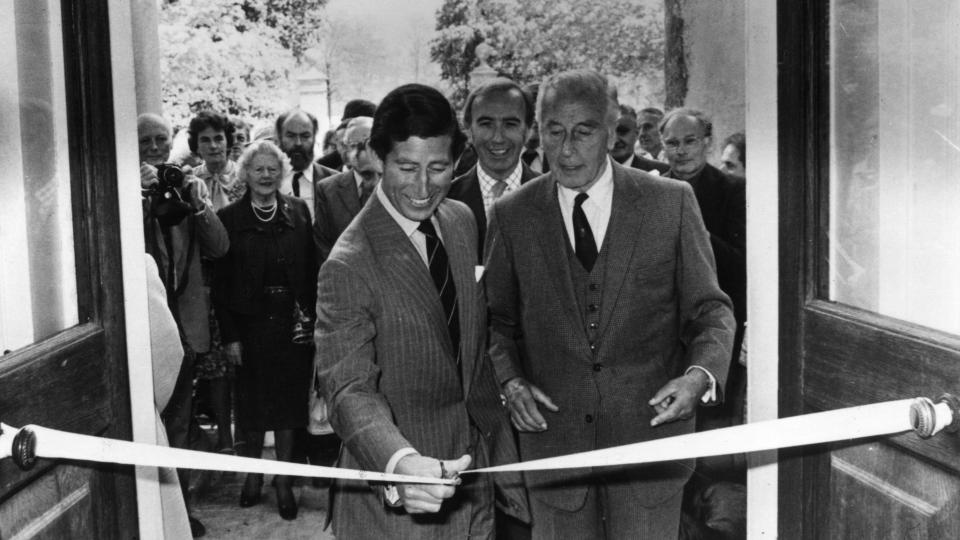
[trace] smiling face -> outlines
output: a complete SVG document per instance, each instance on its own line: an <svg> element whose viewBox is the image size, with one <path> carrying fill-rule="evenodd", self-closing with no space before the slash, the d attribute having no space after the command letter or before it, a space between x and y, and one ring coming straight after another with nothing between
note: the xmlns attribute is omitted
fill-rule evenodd
<svg viewBox="0 0 960 540"><path fill-rule="evenodd" d="M213 170L220 170L225 163L227 158L227 139L224 131L215 129L211 127L207 127L200 132L197 137L197 153L208 167Z"/></svg>
<svg viewBox="0 0 960 540"><path fill-rule="evenodd" d="M400 214L413 221L422 221L430 218L449 190L453 173L452 138L447 135L435 137L423 138L412 136L404 141L394 142L391 150L386 154L383 167L382 188L389 201Z"/></svg>
<svg viewBox="0 0 960 540"><path fill-rule="evenodd" d="M544 99L542 108L541 141L555 179L564 187L585 191L597 180L606 162L607 154L612 147L613 139L613 126L607 122L606 103L591 103L586 101L569 99L557 101Z"/></svg>
<svg viewBox="0 0 960 540"><path fill-rule="evenodd" d="M251 194L253 201L259 203L268 202L273 200L281 182L283 173L283 167L277 157L265 151L261 151L252 157L247 166L246 183Z"/></svg>
<svg viewBox="0 0 960 540"><path fill-rule="evenodd" d="M139 161L155 166L164 163L168 160L172 143L171 131L169 125L157 118L144 117L138 124Z"/></svg>
<svg viewBox="0 0 960 540"><path fill-rule="evenodd" d="M524 120L525 112L525 100L518 90L492 92L477 97L471 107L471 122L468 133L471 141L477 151L479 162L484 171L497 180L505 180L518 164L528 129Z"/></svg>

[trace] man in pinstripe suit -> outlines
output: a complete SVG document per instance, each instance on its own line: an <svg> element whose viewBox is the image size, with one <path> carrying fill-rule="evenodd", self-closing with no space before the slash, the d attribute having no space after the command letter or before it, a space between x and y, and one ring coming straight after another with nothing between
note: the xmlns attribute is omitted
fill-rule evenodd
<svg viewBox="0 0 960 540"><path fill-rule="evenodd" d="M450 103L433 88L414 84L400 87L387 95L376 112L369 144L382 162L383 177L372 198L342 234L318 276L317 360L324 396L330 406L332 425L346 446L341 462L343 467L436 477L486 465L516 461L516 452L488 357L484 354L486 316L483 293L474 276L477 234L474 218L466 205L445 199L452 177L454 161L465 143ZM383 488L344 483L336 483L332 497L334 534L339 538L493 538L494 492L502 510L528 521L526 498L518 476L467 476L459 487L410 485Z"/></svg>

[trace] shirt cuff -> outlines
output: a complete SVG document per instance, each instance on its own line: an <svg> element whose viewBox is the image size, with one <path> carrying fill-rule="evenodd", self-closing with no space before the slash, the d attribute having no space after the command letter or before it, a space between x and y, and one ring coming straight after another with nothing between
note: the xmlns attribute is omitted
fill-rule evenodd
<svg viewBox="0 0 960 540"><path fill-rule="evenodd" d="M402 458L411 455L418 455L418 453L413 447L406 447L398 450L392 455L387 464L384 472L387 474L393 474L396 466ZM384 499L387 504L391 506L398 506L400 502L400 498L399 493L394 484L389 484L383 487L384 493Z"/></svg>
<svg viewBox="0 0 960 540"><path fill-rule="evenodd" d="M686 374L695 369L700 370L706 374L709 380L709 385L707 390L701 398L701 403L708 404L717 400L717 394L716 389L717 383L716 379L709 370L700 366L690 366L685 373Z"/></svg>

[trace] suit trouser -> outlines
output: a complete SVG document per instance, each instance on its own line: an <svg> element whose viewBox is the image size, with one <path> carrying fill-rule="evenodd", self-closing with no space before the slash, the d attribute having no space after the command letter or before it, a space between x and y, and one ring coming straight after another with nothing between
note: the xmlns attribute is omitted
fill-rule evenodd
<svg viewBox="0 0 960 540"><path fill-rule="evenodd" d="M683 493L682 484L672 497L653 506L644 506L632 500L636 488L598 483L589 486L584 506L575 511L569 511L550 506L531 493L529 498L532 516L532 540L552 540L557 539L584 540L605 539L609 540L630 539L646 539L657 540L678 538Z"/></svg>
<svg viewBox="0 0 960 540"><path fill-rule="evenodd" d="M166 407L162 412L161 417L166 430L169 446L174 448L189 449L189 435L191 422L193 417L192 404L194 364L194 354L185 354L173 391ZM189 471L185 469L176 469L185 501L189 508Z"/></svg>

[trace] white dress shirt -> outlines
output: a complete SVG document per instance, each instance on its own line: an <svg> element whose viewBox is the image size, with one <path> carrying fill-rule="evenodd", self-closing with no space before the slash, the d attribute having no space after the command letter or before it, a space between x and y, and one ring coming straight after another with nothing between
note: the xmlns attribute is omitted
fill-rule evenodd
<svg viewBox="0 0 960 540"><path fill-rule="evenodd" d="M313 167L311 163L305 171L292 171L288 174L284 176L279 189L280 193L289 196L294 196L293 185L293 180L298 172L303 172L298 181L299 185L299 198L304 200L307 204L310 214L311 222L314 218L314 196L313 173Z"/></svg>

